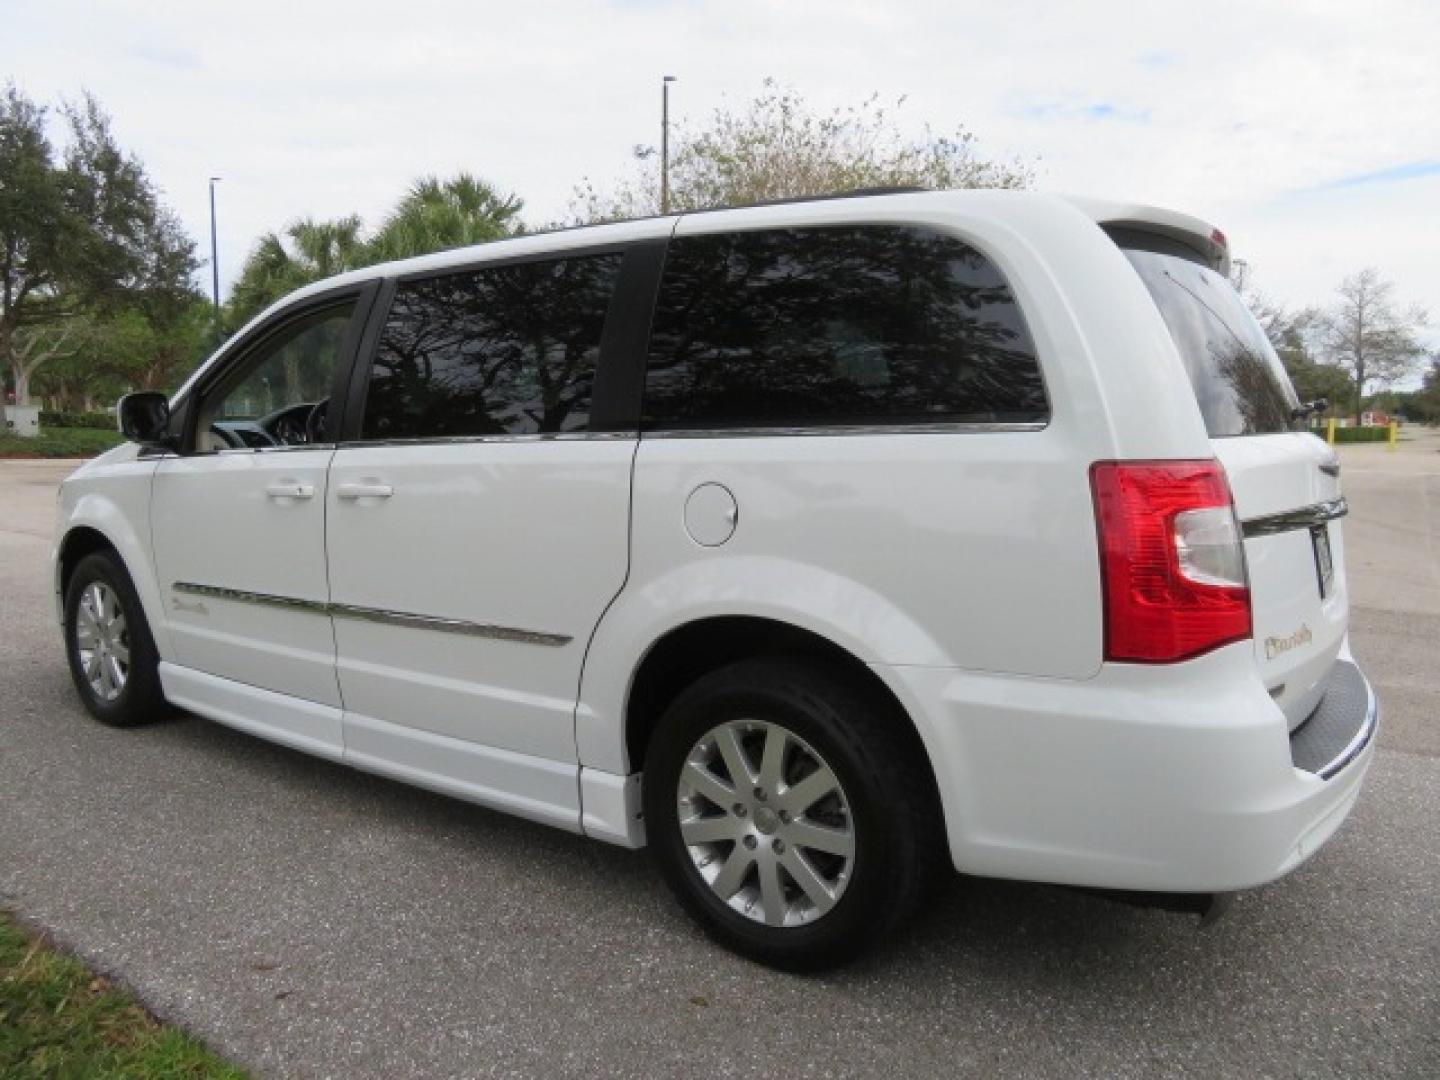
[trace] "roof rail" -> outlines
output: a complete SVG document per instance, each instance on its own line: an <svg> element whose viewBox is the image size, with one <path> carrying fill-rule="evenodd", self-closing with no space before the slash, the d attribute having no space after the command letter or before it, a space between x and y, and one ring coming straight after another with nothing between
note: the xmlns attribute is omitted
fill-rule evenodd
<svg viewBox="0 0 1440 1080"><path fill-rule="evenodd" d="M721 205L673 212L678 216L695 213L703 213L760 207L835 200L860 197L871 197L928 192L933 189L916 186L874 186L821 194L772 198L743 203Z"/></svg>

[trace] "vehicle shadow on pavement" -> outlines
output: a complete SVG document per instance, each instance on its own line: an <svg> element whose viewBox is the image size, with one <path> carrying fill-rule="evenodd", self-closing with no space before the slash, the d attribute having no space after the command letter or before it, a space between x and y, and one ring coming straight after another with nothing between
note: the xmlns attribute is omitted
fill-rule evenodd
<svg viewBox="0 0 1440 1080"><path fill-rule="evenodd" d="M335 835L339 857L352 865L353 887L374 894L374 882L365 881L365 853L407 846L471 870L492 885L521 878L543 897L574 905L575 918L643 911L649 923L634 927L646 939L661 929L668 936L687 938L729 963L751 966L710 944L675 905L644 851L631 851L290 750L177 710L174 716L146 733L265 783L292 790L310 810L336 817L350 828ZM1010 968L1019 961L1044 964L1083 952L1116 960L1130 949L1149 948L1136 929L1195 937L1197 916L1143 910L1060 887L941 874L943 879L917 921L847 970L862 979L908 979L915 963L973 964L979 952ZM846 979L845 971L822 978Z"/></svg>

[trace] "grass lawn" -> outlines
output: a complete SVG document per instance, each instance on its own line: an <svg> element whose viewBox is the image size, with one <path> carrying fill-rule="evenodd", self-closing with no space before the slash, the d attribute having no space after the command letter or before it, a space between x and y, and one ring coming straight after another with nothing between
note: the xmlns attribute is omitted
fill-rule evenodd
<svg viewBox="0 0 1440 1080"><path fill-rule="evenodd" d="M154 1020L136 1001L75 961L19 927L8 915L0 911L0 1075L9 1080L38 1080L42 1078L157 1080L164 1078L219 1078L242 1080L245 1074L221 1060L191 1036Z"/></svg>
<svg viewBox="0 0 1440 1080"><path fill-rule="evenodd" d="M125 441L120 432L89 428L50 428L42 430L38 436L29 438L0 433L0 458L29 457L53 458L58 457L93 457Z"/></svg>

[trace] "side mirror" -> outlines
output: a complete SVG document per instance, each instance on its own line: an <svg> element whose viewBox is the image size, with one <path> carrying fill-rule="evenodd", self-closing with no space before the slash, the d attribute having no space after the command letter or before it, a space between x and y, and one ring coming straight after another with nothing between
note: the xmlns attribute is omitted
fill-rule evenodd
<svg viewBox="0 0 1440 1080"><path fill-rule="evenodd" d="M126 438L146 446L164 445L168 432L168 425L170 416L168 398L161 392L143 391L126 395L120 399L117 409L119 428Z"/></svg>

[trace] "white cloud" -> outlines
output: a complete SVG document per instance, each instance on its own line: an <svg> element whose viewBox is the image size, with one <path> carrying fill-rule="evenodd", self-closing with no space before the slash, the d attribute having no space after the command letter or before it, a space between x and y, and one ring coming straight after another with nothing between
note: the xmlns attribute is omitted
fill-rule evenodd
<svg viewBox="0 0 1440 1080"><path fill-rule="evenodd" d="M343 3L54 0L6 15L0 67L33 95L49 99L89 87L114 115L120 137L142 156L195 236L208 237L206 177L221 174L221 280L230 281L254 236L300 216L358 212L373 222L416 175L469 168L525 196L533 222L557 217L580 176L604 180L630 169L629 147L657 138L660 74L680 75L672 101L679 117L699 120L724 99L743 100L773 74L822 107L853 102L873 90L888 98L909 95L900 117L911 128L968 125L991 155L1039 158L1041 187L1159 203L1198 213L1223 227L1269 293L1291 304L1323 300L1343 273L1373 263L1440 316L1440 263L1428 250L1440 193L1437 176L1327 189L1338 180L1440 158L1440 81L1433 54L1440 37L1440 6L1429 0L1285 3L1083 4L795 0L782 4L745 0L517 3Z"/></svg>

